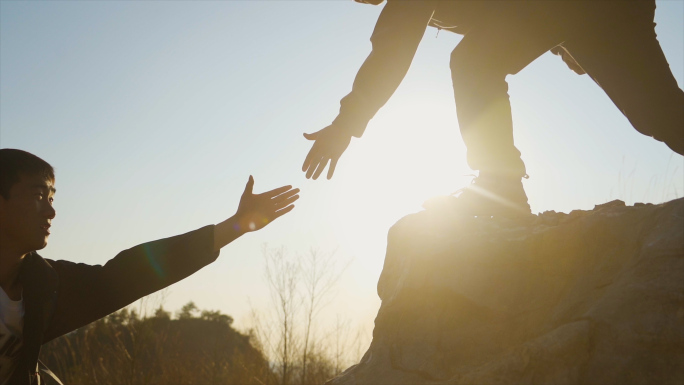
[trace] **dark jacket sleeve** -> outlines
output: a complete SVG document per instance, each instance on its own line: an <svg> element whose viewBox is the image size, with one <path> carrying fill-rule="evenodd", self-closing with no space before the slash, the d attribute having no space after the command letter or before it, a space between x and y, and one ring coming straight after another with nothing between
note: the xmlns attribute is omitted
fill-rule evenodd
<svg viewBox="0 0 684 385"><path fill-rule="evenodd" d="M103 317L147 295L166 287L187 277L215 260L220 253L213 250L213 241L214 225L183 234L142 244L121 252L103 266L99 265L89 265L64 261L49 261L57 273L59 280L57 292L57 302L54 313L43 338L44 343Z"/></svg>
<svg viewBox="0 0 684 385"><path fill-rule="evenodd" d="M387 2L380 15L371 38L372 51L359 70L355 79L351 93L341 100L340 112L333 124L349 131L354 137L361 137L368 123L382 106L386 103L402 81L408 70L433 13L434 5L432 1L395 1Z"/></svg>

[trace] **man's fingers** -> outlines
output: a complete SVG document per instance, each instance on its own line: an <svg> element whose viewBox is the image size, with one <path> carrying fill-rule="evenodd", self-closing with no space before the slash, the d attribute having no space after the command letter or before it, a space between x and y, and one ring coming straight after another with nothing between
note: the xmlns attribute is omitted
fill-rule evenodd
<svg viewBox="0 0 684 385"><path fill-rule="evenodd" d="M275 213L271 220L272 221L285 214L291 211L295 206L294 205L290 205L280 210L275 212Z"/></svg>
<svg viewBox="0 0 684 385"><path fill-rule="evenodd" d="M308 170L306 173L306 178L309 179L310 179L316 169L322 160L322 159L320 156L312 161L308 168Z"/></svg>
<svg viewBox="0 0 684 385"><path fill-rule="evenodd" d="M336 168L339 158L334 158L336 159L332 159L330 164L327 176L327 178L329 181L332 177Z"/></svg>
<svg viewBox="0 0 684 385"><path fill-rule="evenodd" d="M313 179L316 180L321 174L327 165L329 161L329 159L327 158L325 158L320 161L316 170L314 174L313 175Z"/></svg>
<svg viewBox="0 0 684 385"><path fill-rule="evenodd" d="M316 133L309 133L311 134L305 133L303 134L306 139L309 140L316 140L316 138L318 134L318 132L314 132Z"/></svg>
<svg viewBox="0 0 684 385"><path fill-rule="evenodd" d="M314 144L309 152L306 157L302 167L302 171L305 172L311 167L311 164L313 160L319 158L318 152L317 150L315 142Z"/></svg>
<svg viewBox="0 0 684 385"><path fill-rule="evenodd" d="M272 202L279 202L299 193L301 191L298 189L292 189L272 198L271 199Z"/></svg>
<svg viewBox="0 0 684 385"><path fill-rule="evenodd" d="M252 194L254 183L254 179L252 175L250 175L244 191L243 194L243 195L247 195Z"/></svg>
<svg viewBox="0 0 684 385"><path fill-rule="evenodd" d="M286 185L288 186L283 186L263 193L259 194L261 196L271 198L275 197L287 191L292 189L292 185Z"/></svg>
<svg viewBox="0 0 684 385"><path fill-rule="evenodd" d="M284 207L289 205L293 203L299 199L299 195L293 195L288 197L288 198L278 202L275 205L276 211L281 209Z"/></svg>

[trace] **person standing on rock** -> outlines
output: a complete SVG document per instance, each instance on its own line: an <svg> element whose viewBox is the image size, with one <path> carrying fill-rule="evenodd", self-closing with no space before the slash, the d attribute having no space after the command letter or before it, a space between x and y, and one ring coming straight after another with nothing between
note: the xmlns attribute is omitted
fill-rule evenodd
<svg viewBox="0 0 684 385"><path fill-rule="evenodd" d="M678 87L656 37L654 28L655 0L613 1L410 1L388 0L380 15L371 38L372 51L358 72L351 93L341 100L340 112L332 124L316 132L303 135L314 142L302 166L307 178L317 179L329 163L327 178L332 178L339 159L350 143L352 137L361 137L368 123L395 91L407 72L427 26L450 30L465 36L451 54L451 68L458 119L462 137L467 148L467 161L471 168L480 174L453 202L461 213L479 216L516 216L531 213L522 181L527 171L513 140L513 127L506 75L517 73L548 50L561 56L571 69L580 74L588 74L607 94L639 132L663 142L678 154L684 155L684 92ZM384 0L354 0L379 5Z"/></svg>

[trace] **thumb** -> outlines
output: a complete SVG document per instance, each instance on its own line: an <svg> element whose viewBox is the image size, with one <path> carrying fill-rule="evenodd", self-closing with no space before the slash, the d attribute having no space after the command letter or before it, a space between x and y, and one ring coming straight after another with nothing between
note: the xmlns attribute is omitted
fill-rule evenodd
<svg viewBox="0 0 684 385"><path fill-rule="evenodd" d="M243 194L243 195L252 194L254 183L254 179L252 175L250 175L244 191Z"/></svg>
<svg viewBox="0 0 684 385"><path fill-rule="evenodd" d="M316 140L317 136L318 136L318 132L316 132L309 134L305 133L303 134L306 139L309 140Z"/></svg>

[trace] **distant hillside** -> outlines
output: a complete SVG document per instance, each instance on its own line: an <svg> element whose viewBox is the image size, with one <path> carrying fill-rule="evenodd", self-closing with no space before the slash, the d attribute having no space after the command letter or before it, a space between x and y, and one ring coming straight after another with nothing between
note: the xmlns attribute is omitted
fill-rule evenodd
<svg viewBox="0 0 684 385"><path fill-rule="evenodd" d="M192 303L185 306L178 319L171 319L170 315L160 308L153 317L139 318L136 313L125 309L45 345L41 353L41 360L66 384L72 385L171 384L255 384L272 383L273 374L260 351L250 345L250 337L239 333L231 327L232 318L217 312L204 311L196 317L192 313L200 313Z"/></svg>

